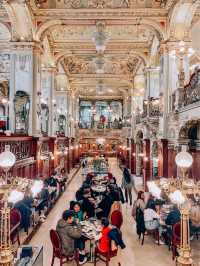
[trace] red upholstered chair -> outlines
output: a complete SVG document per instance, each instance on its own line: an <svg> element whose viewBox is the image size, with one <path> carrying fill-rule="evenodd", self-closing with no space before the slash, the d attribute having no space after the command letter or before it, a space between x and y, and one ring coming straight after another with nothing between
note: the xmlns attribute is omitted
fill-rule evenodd
<svg viewBox="0 0 200 266"><path fill-rule="evenodd" d="M52 266L54 265L54 261L56 257L57 258L60 260L60 266L64 265L67 261L68 262L72 260L67 256L65 256L62 252L62 244L59 236L56 230L51 229L50 232L50 237L53 248L53 253L51 265ZM77 255L76 253L74 258L76 262L77 266L79 266L79 262L78 253Z"/></svg>
<svg viewBox="0 0 200 266"><path fill-rule="evenodd" d="M160 244L159 229L157 228L153 230L147 230L146 228L147 235L153 235L153 236L156 240L158 245L160 245ZM145 234L143 234L142 241L141 240L141 245L145 244L144 243Z"/></svg>
<svg viewBox="0 0 200 266"><path fill-rule="evenodd" d="M172 228L172 244L171 242L172 248L172 259L174 260L176 256L177 252L177 247L180 246L181 234L181 225L179 221L178 223L174 224Z"/></svg>
<svg viewBox="0 0 200 266"><path fill-rule="evenodd" d="M17 241L19 246L20 244L20 239L19 235L21 219L21 215L19 211L17 209L13 208L12 210L11 208L10 217L10 221L11 229L10 236L12 244L16 243Z"/></svg>
<svg viewBox="0 0 200 266"><path fill-rule="evenodd" d="M101 252L98 248L98 247L95 248L94 261L94 266L96 266L97 262L97 258L98 259L101 261L105 262L105 265L108 266L109 266L109 263L112 258L117 256L118 250L118 248L116 248L116 249L112 251L111 246L111 240L110 242L110 250L107 252ZM121 266L121 263L118 263L118 266Z"/></svg>

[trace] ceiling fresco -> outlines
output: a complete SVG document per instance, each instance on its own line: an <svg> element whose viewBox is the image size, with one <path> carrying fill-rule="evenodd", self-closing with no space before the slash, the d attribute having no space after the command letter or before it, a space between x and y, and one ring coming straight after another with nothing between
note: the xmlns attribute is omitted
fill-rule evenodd
<svg viewBox="0 0 200 266"><path fill-rule="evenodd" d="M167 0L36 0L37 5L38 5L42 8L57 8L78 9L84 9L88 8L93 9L116 9L123 8L125 9L138 7L136 8L141 8L148 7L146 8L153 7L165 7Z"/></svg>
<svg viewBox="0 0 200 266"><path fill-rule="evenodd" d="M110 42L117 40L119 41L144 42L148 42L152 41L154 33L146 27L146 29L144 26L140 25L107 25L106 28L106 32L108 36ZM54 26L51 30L52 35L55 42L60 42L83 41L91 41L93 37L93 35L95 31L95 26L86 25L68 26L63 26L57 25L59 26Z"/></svg>
<svg viewBox="0 0 200 266"><path fill-rule="evenodd" d="M103 72L104 74L125 75L132 75L139 62L139 58L135 57L129 58L122 58L117 59L114 57L108 57L104 59L102 57L102 60L104 60L104 65ZM95 59L99 60L98 59L98 57L88 56L80 57L70 56L64 59L64 63L68 70L70 74L94 74L96 73L95 64Z"/></svg>

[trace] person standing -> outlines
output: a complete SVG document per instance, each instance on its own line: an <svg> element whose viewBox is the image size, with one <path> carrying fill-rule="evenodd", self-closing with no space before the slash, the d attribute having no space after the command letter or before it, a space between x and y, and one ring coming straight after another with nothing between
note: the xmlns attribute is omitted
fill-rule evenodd
<svg viewBox="0 0 200 266"><path fill-rule="evenodd" d="M130 173L127 167L124 167L122 181L122 189L124 189L125 193L125 197L126 203L130 202L130 205L132 205L132 195L133 181Z"/></svg>

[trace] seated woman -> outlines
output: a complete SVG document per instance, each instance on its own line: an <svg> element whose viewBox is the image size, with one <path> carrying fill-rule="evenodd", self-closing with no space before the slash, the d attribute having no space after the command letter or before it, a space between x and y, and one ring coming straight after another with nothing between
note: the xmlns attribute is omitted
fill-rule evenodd
<svg viewBox="0 0 200 266"><path fill-rule="evenodd" d="M110 239L108 235L111 229L109 226L109 220L106 218L102 218L101 220L102 230L100 235L99 238L97 245L98 250L103 253L107 253L110 249Z"/></svg>
<svg viewBox="0 0 200 266"><path fill-rule="evenodd" d="M88 217L94 217L95 215L95 203L94 203L92 198L88 198L88 193L84 194L83 193L82 208L83 212L85 212L86 213Z"/></svg>
<svg viewBox="0 0 200 266"><path fill-rule="evenodd" d="M79 222L84 220L84 214L82 210L81 211L81 206L79 202L74 202L72 207L74 212L74 216L73 214L75 221Z"/></svg>
<svg viewBox="0 0 200 266"><path fill-rule="evenodd" d="M120 202L116 201L112 204L111 209L109 216L109 220L111 224L112 225L116 226L119 230L120 229L123 223L123 218L122 213L121 206Z"/></svg>
<svg viewBox="0 0 200 266"><path fill-rule="evenodd" d="M81 227L80 225L74 222L73 213L73 211L69 210L65 211L64 212L61 219L59 220L57 224L56 229L61 240L62 246L62 251L64 255L69 257L73 257L75 249L75 248L79 248L79 265L80 265L84 264L87 260L86 255L85 257L84 245L79 245L81 241L82 232Z"/></svg>
<svg viewBox="0 0 200 266"><path fill-rule="evenodd" d="M154 230L158 229L159 231L159 236L161 239L162 229L159 223L160 216L159 215L156 211L154 203L150 202L149 203L148 202L145 210L144 208L144 216L145 228L148 230ZM161 240L159 240L160 245L165 243Z"/></svg>

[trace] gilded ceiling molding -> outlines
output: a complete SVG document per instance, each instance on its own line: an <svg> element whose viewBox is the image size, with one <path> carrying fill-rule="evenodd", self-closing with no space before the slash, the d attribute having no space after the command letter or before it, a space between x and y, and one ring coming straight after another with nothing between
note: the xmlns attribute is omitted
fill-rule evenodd
<svg viewBox="0 0 200 266"><path fill-rule="evenodd" d="M6 23L0 20L0 30L2 37L2 39L0 38L2 42L2 40L9 41L11 40L11 36L12 32L11 25L8 24L10 23Z"/></svg>
<svg viewBox="0 0 200 266"><path fill-rule="evenodd" d="M156 34L159 40L166 40L167 38L166 25L163 26L162 27L160 23L152 19L146 18L142 18L140 22L141 25L144 25L153 30Z"/></svg>
<svg viewBox="0 0 200 266"><path fill-rule="evenodd" d="M36 40L39 41L43 38L43 36L48 29L53 26L58 25L63 25L63 21L61 20L55 20L51 19L51 20L46 21L40 25L36 32Z"/></svg>
<svg viewBox="0 0 200 266"><path fill-rule="evenodd" d="M180 0L174 7L171 15L170 20L168 31L168 38L172 38L179 40L188 39L190 30L195 13L199 5L199 1L193 2L184 1ZM182 20L179 19L182 17Z"/></svg>
<svg viewBox="0 0 200 266"><path fill-rule="evenodd" d="M165 40L167 36L166 33L166 25L162 26L158 21L152 19L146 18L141 18L139 22L138 21L138 25L144 26L153 31L157 36L159 40ZM72 27L75 25L67 24L67 20L55 20L51 19L51 20L46 21L39 26L36 33L36 40L38 41L42 39L43 37L43 36L47 30L54 26L61 25L71 25ZM106 18L105 21L106 23Z"/></svg>
<svg viewBox="0 0 200 266"><path fill-rule="evenodd" d="M33 20L34 20L33 14L31 12L30 8L27 4L26 2L22 2L18 0L4 0L3 5L8 14L12 27L12 40L17 41L32 41L34 37L35 29Z"/></svg>

